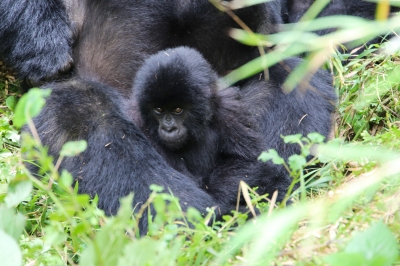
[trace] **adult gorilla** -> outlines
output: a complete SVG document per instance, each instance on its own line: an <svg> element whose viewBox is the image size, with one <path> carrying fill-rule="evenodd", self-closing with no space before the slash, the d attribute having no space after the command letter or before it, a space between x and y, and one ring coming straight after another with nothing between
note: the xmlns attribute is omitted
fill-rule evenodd
<svg viewBox="0 0 400 266"><path fill-rule="evenodd" d="M227 35L228 28L239 26L230 16L219 10L207 0L186 1L168 0L59 0L52 1L40 0L33 1L25 0L20 1L4 0L0 2L0 38L7 41L0 43L0 54L8 65L16 69L21 77L32 78L35 84L38 79L52 77L71 68L73 58L75 64L74 73L84 79L105 83L125 93L129 92L135 72L148 56L164 49L183 45L195 48L210 62L219 75L223 75L258 56L258 49L238 43ZM255 32L268 33L275 30L275 24L281 23L281 7L280 0L236 10L236 15ZM71 53L71 43L75 44Z"/></svg>
<svg viewBox="0 0 400 266"><path fill-rule="evenodd" d="M198 187L196 183L186 176L171 168L155 150L140 130L131 122L125 118L124 111L120 109L123 100L118 92L107 86L97 83L78 80L68 80L70 81L48 84L53 91L40 115L34 119L37 131L43 143L49 147L49 153L55 156L59 154L60 148L66 141L86 139L89 147L80 156L65 158L59 168L68 170L79 183L79 192L99 196L98 206L108 215L115 214L118 209L120 198L134 191L134 200L133 205L137 212L150 196L149 185L157 184L172 192L175 196L179 197L182 208L185 212L188 206L194 207L204 214L207 207L216 207L217 216L234 208L234 206L218 204L214 198ZM147 207L142 218L139 222L140 233L144 235L147 231ZM28 165L32 170L36 170L33 165ZM26 127L23 131L29 131Z"/></svg>

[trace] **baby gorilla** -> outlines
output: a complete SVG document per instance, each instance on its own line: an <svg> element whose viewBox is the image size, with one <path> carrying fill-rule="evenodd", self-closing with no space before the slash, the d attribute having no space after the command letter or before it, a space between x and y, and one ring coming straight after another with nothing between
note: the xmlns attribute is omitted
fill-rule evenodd
<svg viewBox="0 0 400 266"><path fill-rule="evenodd" d="M134 82L133 97L128 103L128 114L141 129L170 166L193 179L219 202L229 205L235 204L237 200L237 190L241 179L251 187L258 187L260 194L272 194L275 190L279 190L278 201L282 200L292 180L289 174L282 165L276 165L269 161L265 163L258 162L256 158L263 150L274 149L286 160L292 155L301 153L299 145L284 143L282 136L297 134L306 135L312 132L318 132L327 137L332 129L332 114L335 109L336 98L329 73L321 70L305 78L309 81L305 88L312 88L305 90L301 85L288 94L282 91L283 82L288 78L284 67L293 69L303 61L294 58L286 60L283 66L277 65L270 68L271 80L253 78L244 82L240 89L234 86L219 91L218 76L211 66L197 51L190 48L181 47L162 51L148 58L137 74Z"/></svg>
<svg viewBox="0 0 400 266"><path fill-rule="evenodd" d="M130 111L138 105L140 115L136 115L136 122L158 151L174 169L193 177L203 187L208 187L208 178L216 167L229 161L234 160L247 165L230 174L234 175L239 174L242 178L252 172L248 166L255 162L258 154L261 142L261 136L246 125L254 124L252 117L241 105L239 90L233 87L223 90L218 90L218 77L210 65L196 50L185 47L181 47L162 51L150 57L138 72L134 84L134 94L131 102ZM139 104L131 104L135 101Z"/></svg>

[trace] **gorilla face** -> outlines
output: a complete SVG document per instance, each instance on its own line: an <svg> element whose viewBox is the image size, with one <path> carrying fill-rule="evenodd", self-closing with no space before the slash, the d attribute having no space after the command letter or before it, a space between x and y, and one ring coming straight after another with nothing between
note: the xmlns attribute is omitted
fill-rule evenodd
<svg viewBox="0 0 400 266"><path fill-rule="evenodd" d="M151 139L164 147L174 151L185 149L187 150L199 143L203 144L205 135L209 130L209 125L214 113L213 107L215 104L215 96L217 76L207 61L198 52L193 49L185 47L179 47L162 51L148 58L136 76L133 91L135 99L139 106L141 118L144 124L145 129L149 134Z"/></svg>
<svg viewBox="0 0 400 266"><path fill-rule="evenodd" d="M188 139L188 130L184 123L187 116L187 110L179 106L181 105L170 105L168 106L160 106L153 108L153 117L157 120L158 124L158 131L159 137L163 144L169 148L175 150L181 148L185 144Z"/></svg>

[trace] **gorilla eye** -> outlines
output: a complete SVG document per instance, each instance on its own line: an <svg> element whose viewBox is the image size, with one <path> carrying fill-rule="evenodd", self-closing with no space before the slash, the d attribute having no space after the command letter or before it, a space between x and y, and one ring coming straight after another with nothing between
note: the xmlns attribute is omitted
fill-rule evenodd
<svg viewBox="0 0 400 266"><path fill-rule="evenodd" d="M165 111L161 108L154 108L154 111L158 114L160 114L164 112Z"/></svg>
<svg viewBox="0 0 400 266"><path fill-rule="evenodd" d="M182 113L183 109L178 107L179 108L177 108L173 111L177 114L178 114Z"/></svg>

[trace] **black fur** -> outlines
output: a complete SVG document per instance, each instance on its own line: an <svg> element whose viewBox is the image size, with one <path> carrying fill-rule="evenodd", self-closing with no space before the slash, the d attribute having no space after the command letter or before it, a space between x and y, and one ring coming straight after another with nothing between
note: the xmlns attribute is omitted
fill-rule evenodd
<svg viewBox="0 0 400 266"><path fill-rule="evenodd" d="M218 78L208 62L196 50L185 47L180 47L162 51L150 57L138 72L133 86L134 104L128 109L135 109L137 101L141 120L137 122L156 148L170 164L174 168L186 174L194 176L201 186L205 187L209 186L207 180L216 167L223 162L233 159L248 163L255 162L261 146L261 135L248 127L256 122L251 119L251 115L243 105L244 99L241 99L239 89L231 88L218 92ZM171 105L173 109L178 107L182 109L181 114L170 114L180 119L177 131L185 129L186 135L175 135L179 138L184 138L180 146L170 147L162 137L164 132L159 130L160 126L159 115L155 112L155 108L167 110ZM238 170L228 172L232 176L238 176L238 181L245 176L255 174L253 170L245 170L249 167L244 167ZM236 187L233 191L237 190L239 182L235 182Z"/></svg>
<svg viewBox="0 0 400 266"><path fill-rule="evenodd" d="M68 19L65 8L61 0L22 0L18 1L10 0L1 0L0 5L0 57L6 64L15 70L20 78L26 77L36 80L58 76L63 73L68 71L72 66L73 62L71 55L71 40L72 34L69 25Z"/></svg>
<svg viewBox="0 0 400 266"><path fill-rule="evenodd" d="M129 95L132 84L133 77L144 61L151 55L165 49L180 46L186 46L194 48L199 51L219 75L223 75L240 66L259 55L258 48L244 45L234 40L227 35L229 28L239 28L238 24L228 15L220 11L207 0L187 1L154 0L142 1L123 0L115 1L87 0L85 19L74 51L77 75L85 79L96 80L117 88L125 94ZM271 21L272 17L266 4L260 4L234 11L254 32L267 33L275 30Z"/></svg>
<svg viewBox="0 0 400 266"><path fill-rule="evenodd" d="M241 90L243 99L248 103L247 107L257 121L257 124L264 137L264 142L268 148L275 148L285 160L291 155L299 152L299 146L285 144L280 136L284 136L301 133L304 136L312 132L318 132L328 138L331 132L333 123L332 116L334 112L337 98L332 83L332 77L327 71L319 70L313 75L307 75L299 85L291 93L286 93L282 90L282 86L288 76L289 72L302 63L302 59L292 58L274 66L269 69L271 80L267 81L262 79L258 80L253 79L249 80L243 85Z"/></svg>
<svg viewBox="0 0 400 266"><path fill-rule="evenodd" d="M34 119L37 131L43 143L49 146L49 153L56 157L65 141L76 140L85 140L89 143L87 150L77 157L69 157L64 159L60 167L69 171L79 183L79 192L99 196L99 207L105 210L106 214L115 214L119 206L119 198L133 192L135 210L139 210L142 203L146 202L150 194L149 185L156 184L164 187L166 192L170 191L179 198L184 211L190 206L194 207L204 213L207 207L217 207L217 214L224 213L234 207L218 205L211 196L199 188L195 182L168 166L135 124L128 120L120 109L123 100L117 92L111 88L97 83L75 80L66 82L49 84L53 91L40 115ZM146 233L147 227L147 215L140 222L140 229L142 234Z"/></svg>
<svg viewBox="0 0 400 266"><path fill-rule="evenodd" d="M326 137L330 134L332 126L332 115L335 109L336 97L331 84L331 76L326 71L318 71L304 88L298 88L288 94L282 93L282 85L288 74L284 67L279 65L270 69L271 81L251 79L243 84L240 90L232 87L218 92L217 77L209 65L196 50L183 47L162 51L146 60L142 68L138 71L133 90L136 97L134 106L138 105L141 119L138 123L157 149L172 167L188 175L194 175L196 180L201 180L210 193L220 201L232 204L236 201L236 194L231 192L237 191L240 179L252 186L260 187L259 192L272 194L275 190L279 191L279 200L283 199L291 180L286 170L269 162L265 164L259 163L254 159L264 150L274 148L286 159L296 153L301 153L298 145L285 144L280 136L300 133L304 135L317 131ZM189 130L190 140L180 149L168 149L159 138L158 122L153 113L154 107L164 107L171 104L188 110L183 124ZM295 59L291 59L284 62L286 69L295 67L302 61Z"/></svg>
<svg viewBox="0 0 400 266"><path fill-rule="evenodd" d="M333 115L337 98L332 85L332 77L328 72L320 70L313 75L304 77L305 84L300 84L291 93L286 93L282 90L282 86L290 71L301 63L301 59L293 58L269 68L270 80L266 81L263 77L250 79L242 83L240 93L243 102L241 108L249 112L256 123L250 126L261 134L263 142L257 150L260 154L262 150L276 149L280 156L287 160L289 156L300 153L300 146L293 144L286 144L281 137L293 134L300 134L304 136L312 132L318 132L328 139L331 133L333 120ZM259 186L258 192L272 194L275 190L279 190L278 200L282 200L290 178L288 173L281 165L275 165L270 161L264 164L258 164L252 161L253 175L243 177L244 181L252 187ZM210 187L209 192L217 198L219 202L234 202L236 194L230 193L239 181L230 175L231 172L243 167L241 162L231 160L219 165L209 179ZM250 164L246 163L245 167L250 168Z"/></svg>

